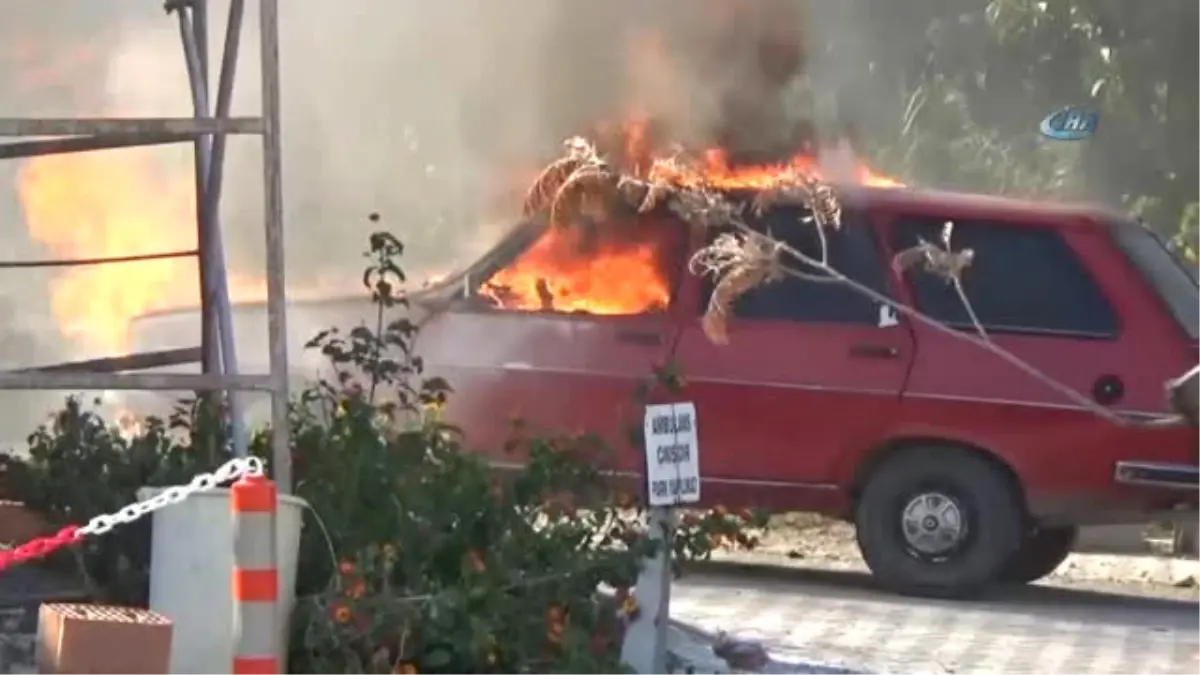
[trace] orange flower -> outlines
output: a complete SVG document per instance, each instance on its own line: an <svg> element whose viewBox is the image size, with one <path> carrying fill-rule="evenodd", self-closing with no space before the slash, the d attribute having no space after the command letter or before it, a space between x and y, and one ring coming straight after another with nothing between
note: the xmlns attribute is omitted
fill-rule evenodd
<svg viewBox="0 0 1200 675"><path fill-rule="evenodd" d="M349 607L339 603L332 606L331 611L333 617L336 622L340 624L346 624L352 619L352 613Z"/></svg>
<svg viewBox="0 0 1200 675"><path fill-rule="evenodd" d="M338 567L339 571L342 575L349 575L355 572L355 566L351 561L345 560L340 563Z"/></svg>
<svg viewBox="0 0 1200 675"><path fill-rule="evenodd" d="M550 604L547 609L547 620L550 622L561 622L564 616L563 608L557 604Z"/></svg>
<svg viewBox="0 0 1200 675"><path fill-rule="evenodd" d="M561 621L557 621L549 624L547 631L547 638L551 643L556 644L561 643L565 627L564 623Z"/></svg>
<svg viewBox="0 0 1200 675"><path fill-rule="evenodd" d="M699 518L693 513L686 513L682 519L682 524L687 527L690 527L695 525L699 522Z"/></svg>
<svg viewBox="0 0 1200 675"><path fill-rule="evenodd" d="M348 591L348 595L353 599L361 599L366 594L366 586L364 581L358 580L352 585Z"/></svg>
<svg viewBox="0 0 1200 675"><path fill-rule="evenodd" d="M718 517L723 517L728 514L728 510L722 505L718 505L713 508L713 514Z"/></svg>
<svg viewBox="0 0 1200 675"><path fill-rule="evenodd" d="M633 499L628 493L618 493L616 501L618 508L627 509L633 507Z"/></svg>
<svg viewBox="0 0 1200 675"><path fill-rule="evenodd" d="M755 518L755 513L750 509L743 509L739 514L740 518L746 521L753 521Z"/></svg>
<svg viewBox="0 0 1200 675"><path fill-rule="evenodd" d="M392 672L396 674L409 675L415 675L419 672L414 664L407 662L403 662L396 665Z"/></svg>
<svg viewBox="0 0 1200 675"><path fill-rule="evenodd" d="M471 570L477 573L483 573L486 569L486 564L481 554L475 550L471 550L468 554L468 563Z"/></svg>

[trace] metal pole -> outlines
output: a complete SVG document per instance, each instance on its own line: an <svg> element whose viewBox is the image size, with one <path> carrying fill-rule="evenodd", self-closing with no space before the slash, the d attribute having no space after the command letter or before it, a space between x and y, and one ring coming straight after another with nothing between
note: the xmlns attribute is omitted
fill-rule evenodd
<svg viewBox="0 0 1200 675"><path fill-rule="evenodd" d="M644 561L635 588L640 614L627 626L621 654L622 661L630 665L636 672L646 674L667 672L669 614L671 571L671 548L674 537L674 509L670 507L650 507L649 512L648 533L650 538L659 542L659 547L654 557Z"/></svg>
<svg viewBox="0 0 1200 675"><path fill-rule="evenodd" d="M140 134L186 134L190 136L209 134L264 134L263 119L256 117L234 117L227 119L200 119L192 117L69 118L0 118L0 137L56 136L93 135L102 136Z"/></svg>
<svg viewBox="0 0 1200 675"><path fill-rule="evenodd" d="M272 470L279 490L285 493L292 492L292 475L288 418L289 399L285 280L285 269L280 124L281 118L278 16L278 0L260 0L260 28L263 136L264 211L267 269L268 311L268 328L270 347L270 377L274 384L272 398Z"/></svg>
<svg viewBox="0 0 1200 675"><path fill-rule="evenodd" d="M196 41L199 72L206 92L210 88L209 31L209 11L208 0L191 0L193 29Z"/></svg>
<svg viewBox="0 0 1200 675"><path fill-rule="evenodd" d="M20 369L14 372L102 372L106 373L148 369L166 366L198 362L201 358L201 350L197 348L183 348L139 353L122 356L61 363Z"/></svg>
<svg viewBox="0 0 1200 675"><path fill-rule="evenodd" d="M196 145L197 212L199 223L202 281L208 281L202 292L209 297L215 321L223 372L235 375L238 371L233 326L219 217L219 204L208 196L213 184L209 178L214 159L211 155L210 138L198 137ZM199 55L194 27L186 10L179 9L179 23L192 89L195 113L198 118L210 117L207 85L201 77ZM244 407L241 393L229 389L228 393L231 433L236 456L243 457L248 453L248 439L245 429ZM209 266L207 278L203 272L206 261Z"/></svg>
<svg viewBox="0 0 1200 675"><path fill-rule="evenodd" d="M198 136L194 138L193 158L194 162L195 202L198 254L197 262L200 294L201 344L201 372L208 374L223 372L221 361L219 320L216 315L216 297L218 293L216 282L213 257L215 252L209 226L210 222L205 213L205 177L206 173L205 154L210 137ZM202 116L200 109L201 100L207 115L207 80L195 70L203 68L203 63L196 64L190 53L188 40L194 40L196 27L188 23L188 3L180 3L175 6L186 61L189 83L193 97L193 109L197 117ZM211 392L199 396L205 409L211 411L217 404L217 396ZM204 449L213 458L216 454L216 447L208 447Z"/></svg>
<svg viewBox="0 0 1200 675"><path fill-rule="evenodd" d="M46 155L96 151L110 149L159 145L190 141L193 137L187 134L157 134L146 136L85 136L6 143L0 144L0 160L15 159Z"/></svg>

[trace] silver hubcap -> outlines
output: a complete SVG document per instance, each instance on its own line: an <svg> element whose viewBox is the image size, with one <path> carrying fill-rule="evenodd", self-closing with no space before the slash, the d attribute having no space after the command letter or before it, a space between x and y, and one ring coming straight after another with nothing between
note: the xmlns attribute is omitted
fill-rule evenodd
<svg viewBox="0 0 1200 675"><path fill-rule="evenodd" d="M942 554L950 550L962 540L965 529L961 511L956 501L943 494L932 492L921 494L912 499L905 508L902 519L903 530L907 543L921 553L932 555Z"/></svg>

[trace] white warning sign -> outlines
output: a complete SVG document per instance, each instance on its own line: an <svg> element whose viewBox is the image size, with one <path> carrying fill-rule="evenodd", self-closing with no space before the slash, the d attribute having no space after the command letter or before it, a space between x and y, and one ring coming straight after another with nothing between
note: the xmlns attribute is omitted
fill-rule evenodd
<svg viewBox="0 0 1200 675"><path fill-rule="evenodd" d="M646 407L644 422L644 433L646 445L646 467L648 502L650 506L667 506L699 502L700 496L700 477L695 404L691 402L682 403L650 405Z"/></svg>

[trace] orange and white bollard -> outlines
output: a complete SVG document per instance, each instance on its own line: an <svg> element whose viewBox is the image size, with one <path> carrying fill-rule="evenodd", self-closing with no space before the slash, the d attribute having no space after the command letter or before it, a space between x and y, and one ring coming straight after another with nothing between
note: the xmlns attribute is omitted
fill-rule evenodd
<svg viewBox="0 0 1200 675"><path fill-rule="evenodd" d="M279 577L276 565L275 528L277 498L276 485L265 476L248 476L236 482L231 489L232 514L234 521L234 560L232 589L234 605L234 648L231 672L235 674L281 674L276 645L280 632L276 624Z"/></svg>

